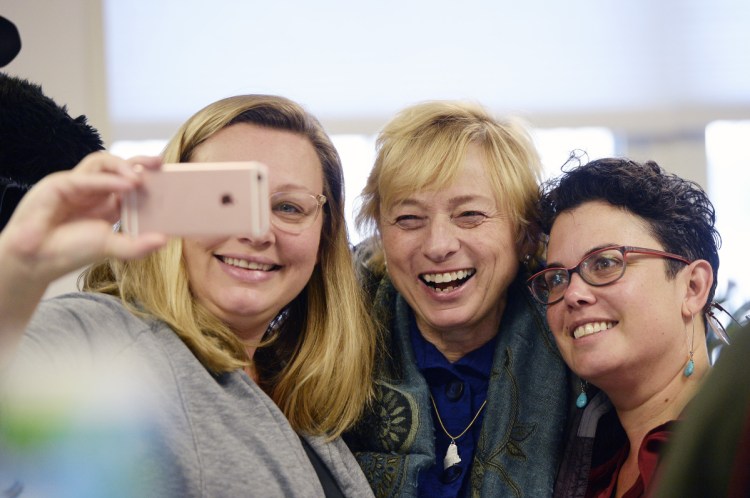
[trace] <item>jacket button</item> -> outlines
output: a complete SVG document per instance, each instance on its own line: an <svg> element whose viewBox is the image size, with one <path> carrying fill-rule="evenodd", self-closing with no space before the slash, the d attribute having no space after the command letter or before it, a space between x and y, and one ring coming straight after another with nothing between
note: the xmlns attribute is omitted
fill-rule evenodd
<svg viewBox="0 0 750 498"><path fill-rule="evenodd" d="M445 392L447 398L451 401L456 401L460 399L464 391L464 383L459 380L452 380L446 385Z"/></svg>

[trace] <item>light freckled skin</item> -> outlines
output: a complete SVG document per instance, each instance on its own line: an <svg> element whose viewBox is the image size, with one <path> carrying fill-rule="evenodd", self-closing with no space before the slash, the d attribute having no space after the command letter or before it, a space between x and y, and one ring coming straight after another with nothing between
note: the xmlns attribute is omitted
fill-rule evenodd
<svg viewBox="0 0 750 498"><path fill-rule="evenodd" d="M192 291L202 305L229 324L241 338L248 339L261 337L272 319L301 292L309 280L317 262L323 218L319 215L312 226L295 235L283 232L273 227L265 236L252 240L248 238L197 238L184 240L183 253ZM236 161L256 160L265 163L269 169L269 190L272 194L280 189L301 191L313 194L321 194L323 189L322 167L313 147L307 138L290 132L241 123L223 129L197 147L191 160L195 162ZM229 269L217 259L218 254L278 266L274 271L240 271Z"/></svg>
<svg viewBox="0 0 750 498"><path fill-rule="evenodd" d="M439 191L427 190L410 194L407 202L397 206L384 206L382 218L379 224L389 274L395 286L414 311L420 332L446 354L441 345L447 342L463 343L462 349L471 350L486 342L497 333L505 304L507 288L515 276L519 263L513 226L507 215L499 209L487 174L484 160L478 146L470 146L461 172L453 184ZM438 295L418 277L425 273L438 273L472 269L477 272L455 292ZM490 214L484 222L473 228L461 228L451 221L451 217L473 209ZM430 220L426 227L415 230L405 230L392 222L401 215L413 215Z"/></svg>
<svg viewBox="0 0 750 498"><path fill-rule="evenodd" d="M660 258L629 255L626 274L618 281L608 286L596 287L585 284L578 274L573 275L563 300L547 307L547 318L562 355L576 373L598 386L618 385L626 380L635 384L646 381L667 366L683 364L689 350L688 335L679 332L685 330L681 310L683 300L678 279L667 279L664 260ZM558 262L565 266L572 266L593 248L605 245L629 245L663 250L662 246L647 230L644 221L628 212L599 201L586 203L559 215L552 228L548 249L548 260ZM588 321L618 322L613 328L578 339L572 338L572 327Z"/></svg>

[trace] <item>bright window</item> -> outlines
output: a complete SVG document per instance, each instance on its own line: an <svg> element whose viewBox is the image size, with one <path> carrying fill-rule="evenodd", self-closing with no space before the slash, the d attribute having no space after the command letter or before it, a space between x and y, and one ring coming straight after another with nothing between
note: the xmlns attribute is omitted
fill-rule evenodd
<svg viewBox="0 0 750 498"><path fill-rule="evenodd" d="M585 152L584 162L605 157L611 157L615 155L615 136L608 128L594 127L586 127L584 128L565 128L535 129L533 133L533 137L540 154L544 170L544 178L549 179L561 174L563 165L568 161L572 151L576 150L578 154Z"/></svg>
<svg viewBox="0 0 750 498"><path fill-rule="evenodd" d="M720 250L721 263L718 281L717 297L721 298L726 295L729 310L737 309L741 304L750 301L750 266L748 262L747 253L750 246L750 225L748 221L750 214L750 196L747 191L750 186L750 121L717 121L706 127L706 147L708 163L708 192L717 212L717 226L722 238L722 246ZM737 316L738 321L744 317Z"/></svg>
<svg viewBox="0 0 750 498"><path fill-rule="evenodd" d="M585 150L589 160L613 155L615 151L615 140L610 130L603 128L557 128L555 129L535 129L532 134L539 151L545 170L545 179L561 173L560 167L567 161L572 149ZM354 223L355 213L358 206L358 196L364 187L375 157L375 135L356 135L332 135L331 137L341 157L344 168L346 198L345 213L352 243L357 244L363 236L357 232ZM111 148L111 153L125 157L141 154L158 155L166 145L166 140L150 140L148 141L122 141L114 143Z"/></svg>

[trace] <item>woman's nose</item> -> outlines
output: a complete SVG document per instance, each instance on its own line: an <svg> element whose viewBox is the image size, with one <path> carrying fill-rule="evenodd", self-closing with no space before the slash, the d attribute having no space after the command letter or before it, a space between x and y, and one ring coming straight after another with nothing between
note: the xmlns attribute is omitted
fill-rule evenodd
<svg viewBox="0 0 750 498"><path fill-rule="evenodd" d="M274 242L276 238L273 226L271 226L265 233L259 236L254 236L248 235L240 237L239 236L239 240L244 243L254 246L261 246L270 244Z"/></svg>
<svg viewBox="0 0 750 498"><path fill-rule="evenodd" d="M460 246L460 242L457 232L458 228L449 220L439 216L438 218L431 220L427 228L425 239L423 243L423 252L430 260L438 262L444 260L457 251Z"/></svg>
<svg viewBox="0 0 750 498"><path fill-rule="evenodd" d="M563 297L567 305L572 306L578 306L596 301L593 292L593 286L584 281L582 277L576 272L570 274L568 287L565 290Z"/></svg>

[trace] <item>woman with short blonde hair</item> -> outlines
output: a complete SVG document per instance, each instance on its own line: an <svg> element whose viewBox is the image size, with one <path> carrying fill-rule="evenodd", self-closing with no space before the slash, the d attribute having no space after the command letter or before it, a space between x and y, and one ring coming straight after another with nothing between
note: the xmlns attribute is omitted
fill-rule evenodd
<svg viewBox="0 0 750 498"><path fill-rule="evenodd" d="M417 104L398 113L379 134L376 162L364 190L358 223L374 235L357 249L364 286L373 299L373 317L388 331L379 354L375 400L358 425L344 436L378 496L545 496L551 493L567 416L568 374L539 310L524 284L540 247L537 208L540 160L528 134L519 122L495 119L477 103L439 101Z"/></svg>

